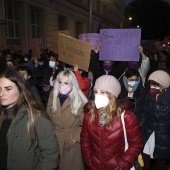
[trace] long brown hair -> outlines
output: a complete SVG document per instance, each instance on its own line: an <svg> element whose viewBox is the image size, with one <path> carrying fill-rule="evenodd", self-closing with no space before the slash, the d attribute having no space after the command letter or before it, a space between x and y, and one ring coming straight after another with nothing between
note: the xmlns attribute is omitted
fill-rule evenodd
<svg viewBox="0 0 170 170"><path fill-rule="evenodd" d="M108 105L105 109L100 109L98 110L98 114L100 114L104 112L106 113L106 119L107 125L111 125L112 124L117 120L119 119L121 115L124 110L128 110L133 111L133 104L129 101L125 99L118 99L112 94L107 92L107 95L110 101ZM94 101L89 101L89 105L88 106L89 112L91 115L91 121L93 122L95 119L95 105ZM113 115L114 113L114 117Z"/></svg>
<svg viewBox="0 0 170 170"><path fill-rule="evenodd" d="M19 91L19 98L17 102L14 106L14 115L15 113L13 120L20 108L24 105L26 106L28 110L27 114L28 114L27 126L28 132L30 135L31 139L35 137L36 133L35 128L35 117L39 115L41 115L49 119L47 114L46 113L45 108L40 100L32 91L30 86L23 76L17 71L13 69L6 69L0 76L0 78L5 78L15 83ZM1 125L5 118L4 112L5 108L0 105L0 119L1 123L0 123Z"/></svg>
<svg viewBox="0 0 170 170"><path fill-rule="evenodd" d="M100 114L104 112L106 112L106 121L108 125L110 125L119 118L121 113L120 112L120 111L116 97L110 93L107 93L107 95L110 101L108 105L105 109L102 108L98 110L99 115ZM91 121L93 122L95 118L95 105L94 101L90 101L92 102L89 102L89 111L91 114ZM113 114L115 114L116 115L114 121L113 118L112 114Z"/></svg>

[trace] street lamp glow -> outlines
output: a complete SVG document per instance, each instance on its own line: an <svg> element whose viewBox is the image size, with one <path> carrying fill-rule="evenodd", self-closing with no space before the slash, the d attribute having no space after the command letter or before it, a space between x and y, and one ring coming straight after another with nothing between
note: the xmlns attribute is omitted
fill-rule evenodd
<svg viewBox="0 0 170 170"><path fill-rule="evenodd" d="M127 18L130 20L132 20L132 17Z"/></svg>
<svg viewBox="0 0 170 170"><path fill-rule="evenodd" d="M141 26L137 25L137 29L138 28Z"/></svg>

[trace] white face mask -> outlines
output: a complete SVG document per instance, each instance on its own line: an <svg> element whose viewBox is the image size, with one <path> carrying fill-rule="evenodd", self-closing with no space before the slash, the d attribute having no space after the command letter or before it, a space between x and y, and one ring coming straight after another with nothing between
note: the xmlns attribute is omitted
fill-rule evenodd
<svg viewBox="0 0 170 170"><path fill-rule="evenodd" d="M107 96L102 95L98 94L96 94L95 97L95 104L97 109L99 109L105 107L109 104L109 100Z"/></svg>
<svg viewBox="0 0 170 170"><path fill-rule="evenodd" d="M55 68L55 61L49 61L49 65L51 68Z"/></svg>

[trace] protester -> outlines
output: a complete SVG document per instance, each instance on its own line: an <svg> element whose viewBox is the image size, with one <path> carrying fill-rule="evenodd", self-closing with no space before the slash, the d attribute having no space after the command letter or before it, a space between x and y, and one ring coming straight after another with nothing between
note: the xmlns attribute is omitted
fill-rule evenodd
<svg viewBox="0 0 170 170"><path fill-rule="evenodd" d="M82 127L81 136L81 146L83 158L85 164L88 170L100 169L105 170L118 169L129 170L132 166L142 148L142 139L141 135L140 126L133 112L129 110L124 109L131 108L127 105L128 101L124 102L118 102L117 98L121 90L121 86L116 78L110 75L103 75L96 80L94 87L95 100L90 102L89 111L85 115ZM125 143L123 127L121 119L121 114L125 111L124 118L127 136L128 145L129 145L128 149L125 152Z"/></svg>
<svg viewBox="0 0 170 170"><path fill-rule="evenodd" d="M119 81L121 86L121 91L118 98L123 99L127 99L133 103L133 108L134 112L137 117L138 120L140 124L142 124L144 120L144 106L146 95L146 91L143 85L141 78L137 69L129 69L129 68L125 71L125 75L121 77Z"/></svg>
<svg viewBox="0 0 170 170"><path fill-rule="evenodd" d="M80 88L86 97L88 98L90 89L91 87L91 80L86 76L88 75L87 72L83 71L84 70L79 70L78 65L75 64L74 67L74 72L77 79L78 83L80 87Z"/></svg>
<svg viewBox="0 0 170 170"><path fill-rule="evenodd" d="M143 126L142 127L142 131L144 142L143 156L144 164L144 170L148 170L149 168L151 158L152 159L156 159L156 163L155 165L156 170L165 170L166 168L166 161L170 159L170 142L169 144L170 138L170 86L170 78L169 74L164 71L160 70L157 70L150 75L148 79L150 84L150 90L148 95L146 99L146 105L145 103L146 113L145 122Z"/></svg>
<svg viewBox="0 0 170 170"><path fill-rule="evenodd" d="M168 54L167 50L161 50L159 53L160 56L158 64L158 69L162 70L166 69L167 60L168 58Z"/></svg>
<svg viewBox="0 0 170 170"><path fill-rule="evenodd" d="M150 68L150 62L149 58L145 55L143 51L143 47L140 45L139 47L138 45L138 49L140 53L141 58L140 60L141 62L136 63L135 66L136 67L132 66L134 64L129 63L129 68L135 68L138 69L140 75L142 80L143 84L145 84L145 80L147 75Z"/></svg>
<svg viewBox="0 0 170 170"><path fill-rule="evenodd" d="M140 53L140 60L139 62L133 61L128 62L127 68L126 69L128 68L133 69L137 69L141 78L143 84L145 87L145 80L147 76L148 72L150 68L150 62L149 58L145 55L143 51L143 47L141 45L137 47L139 48L138 49ZM117 65L117 69L116 71L118 75L119 73L120 77L119 75L119 79L123 76L126 70L123 73L123 74L120 75L120 69L121 70L123 69L126 64L126 62L120 62L118 66Z"/></svg>
<svg viewBox="0 0 170 170"><path fill-rule="evenodd" d="M26 80L27 80L31 87L31 89L36 96L40 99L41 98L39 92L37 88L37 83L35 75L34 76L31 70L28 66L20 66L17 68L19 72L23 75Z"/></svg>
<svg viewBox="0 0 170 170"><path fill-rule="evenodd" d="M11 59L7 61L7 66L13 68L15 68L15 61L12 59Z"/></svg>
<svg viewBox="0 0 170 170"><path fill-rule="evenodd" d="M52 124L49 119L42 104L38 98L34 94L31 90L27 82L24 78L18 71L12 69L8 69L0 75L0 161L0 169L14 169L18 170L31 169L42 170L53 169L53 170L57 167L58 161L58 157L59 153L58 144Z"/></svg>
<svg viewBox="0 0 170 170"><path fill-rule="evenodd" d="M115 74L115 63L112 61L106 60L102 62L102 68L100 74L101 75L111 75L115 76L116 72Z"/></svg>
<svg viewBox="0 0 170 170"><path fill-rule="evenodd" d="M50 55L49 62L49 66L46 73L45 73L43 81L42 99L45 105L47 104L50 93L52 89L57 76L59 72L63 70L63 68L60 61L58 60L58 56L56 54L52 53Z"/></svg>
<svg viewBox="0 0 170 170"><path fill-rule="evenodd" d="M82 123L84 116L83 108L86 103L87 103L87 99L80 89L76 78L73 72L68 70L64 70L59 73L55 82L53 90L51 92L47 106L47 111L55 128L56 135L58 139L59 143L60 151L60 159L59 170L84 170L84 165L82 159L80 145L80 135Z"/></svg>

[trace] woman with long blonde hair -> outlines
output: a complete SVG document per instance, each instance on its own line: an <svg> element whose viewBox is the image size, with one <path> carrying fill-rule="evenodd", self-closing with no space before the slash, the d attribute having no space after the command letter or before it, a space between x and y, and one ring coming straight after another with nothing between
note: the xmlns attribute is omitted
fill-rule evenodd
<svg viewBox="0 0 170 170"><path fill-rule="evenodd" d="M81 148L84 162L88 170L100 169L105 170L118 169L129 170L132 166L142 148L142 139L140 130L140 126L134 113L130 111L131 107L127 100L117 101L117 98L121 91L121 87L117 79L110 75L103 75L96 80L94 87L94 91L95 99L90 103L89 108L85 115L82 127L81 138ZM124 111L124 119L126 130L128 144L129 146L127 150L125 150L125 143L124 132L122 123L121 119L121 115Z"/></svg>
<svg viewBox="0 0 170 170"><path fill-rule="evenodd" d="M86 103L87 103L87 99L79 87L77 80L73 72L72 71L64 70L66 71L61 71L58 75L56 80L54 84L54 88L50 95L49 100L47 106L47 111L53 124L55 128L56 135L58 139L59 143L60 151L60 159L59 170L82 170L84 169L84 165L82 159L80 145L80 135L82 123L84 116L84 112L83 108Z"/></svg>

